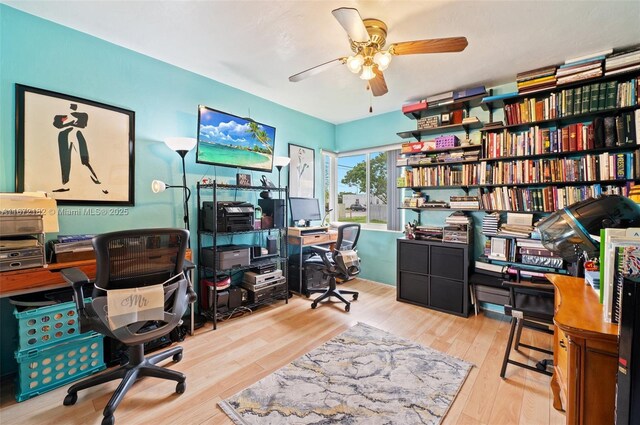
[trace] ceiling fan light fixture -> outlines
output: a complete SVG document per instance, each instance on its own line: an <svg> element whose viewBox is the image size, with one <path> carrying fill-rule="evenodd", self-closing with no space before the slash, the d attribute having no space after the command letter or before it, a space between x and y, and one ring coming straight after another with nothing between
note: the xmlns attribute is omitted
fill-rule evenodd
<svg viewBox="0 0 640 425"><path fill-rule="evenodd" d="M364 58L360 55L359 54L354 56L353 55L348 57L347 60L347 66L349 70L353 73L357 73L361 70L364 63Z"/></svg>
<svg viewBox="0 0 640 425"><path fill-rule="evenodd" d="M373 66L371 65L365 65L360 76L361 79L366 80L370 80L374 78L375 78L375 74L373 71Z"/></svg>
<svg viewBox="0 0 640 425"><path fill-rule="evenodd" d="M373 62L377 65L379 70L383 71L387 69L391 61L392 55L387 51L377 51L373 57Z"/></svg>

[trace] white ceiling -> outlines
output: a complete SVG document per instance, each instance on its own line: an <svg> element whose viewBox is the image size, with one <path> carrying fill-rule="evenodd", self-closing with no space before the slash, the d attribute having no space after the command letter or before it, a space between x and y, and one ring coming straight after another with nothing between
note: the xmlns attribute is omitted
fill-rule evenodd
<svg viewBox="0 0 640 425"><path fill-rule="evenodd" d="M423 0L401 1L324 1L3 1L8 5L175 65L294 109L333 123L341 123L369 116L370 96L365 83L341 65L298 83L290 83L287 77L305 69L350 53L347 36L330 11L342 6L357 8L363 18L373 17L385 21L389 27L388 44L399 41L456 36L466 36L469 44L464 52L395 57L385 75L390 93L372 100L374 114L398 110L403 103L448 90L472 86L477 83L496 84L514 81L516 73L549 64L562 63L565 59L611 47L623 47L640 42L640 1L518 1L433 1Z"/></svg>

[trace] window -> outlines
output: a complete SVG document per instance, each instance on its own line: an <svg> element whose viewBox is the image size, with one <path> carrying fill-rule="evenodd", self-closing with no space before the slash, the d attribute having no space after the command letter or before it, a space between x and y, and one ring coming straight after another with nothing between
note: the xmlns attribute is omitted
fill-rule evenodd
<svg viewBox="0 0 640 425"><path fill-rule="evenodd" d="M399 230L400 215L396 185L397 166L395 167L398 150L391 150L377 149L364 152L350 152L325 157L325 194L328 193L329 203L333 202L332 220L361 223L368 228ZM336 177L331 181L331 175Z"/></svg>

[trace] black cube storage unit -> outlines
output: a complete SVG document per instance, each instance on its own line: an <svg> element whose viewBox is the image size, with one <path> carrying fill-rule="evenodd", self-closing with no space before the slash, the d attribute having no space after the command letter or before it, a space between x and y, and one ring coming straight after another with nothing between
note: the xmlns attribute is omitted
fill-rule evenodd
<svg viewBox="0 0 640 425"><path fill-rule="evenodd" d="M431 241L399 239L397 243L397 300L465 317L469 316L470 296L468 280L472 254L472 247L464 244L446 243Z"/></svg>

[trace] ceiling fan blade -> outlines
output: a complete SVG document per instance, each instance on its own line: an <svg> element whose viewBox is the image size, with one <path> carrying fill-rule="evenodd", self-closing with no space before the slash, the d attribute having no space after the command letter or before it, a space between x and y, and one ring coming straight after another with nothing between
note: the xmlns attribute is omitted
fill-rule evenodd
<svg viewBox="0 0 640 425"><path fill-rule="evenodd" d="M381 96L387 93L388 89L384 77L383 73L375 66L373 70L376 75L376 77L368 81L371 89L374 96Z"/></svg>
<svg viewBox="0 0 640 425"><path fill-rule="evenodd" d="M359 42L367 42L370 38L369 34L357 9L353 8L344 8L333 9L332 13L334 16L345 30L352 41Z"/></svg>
<svg viewBox="0 0 640 425"><path fill-rule="evenodd" d="M445 38L421 40L402 42L392 44L389 48L390 53L397 55L422 54L429 53L459 52L465 49L468 44L466 37L451 37L449 38Z"/></svg>
<svg viewBox="0 0 640 425"><path fill-rule="evenodd" d="M317 66L313 67L296 74L289 77L289 82L297 82L309 77L313 76L337 65L346 63L346 57L342 57L331 61L326 62Z"/></svg>

